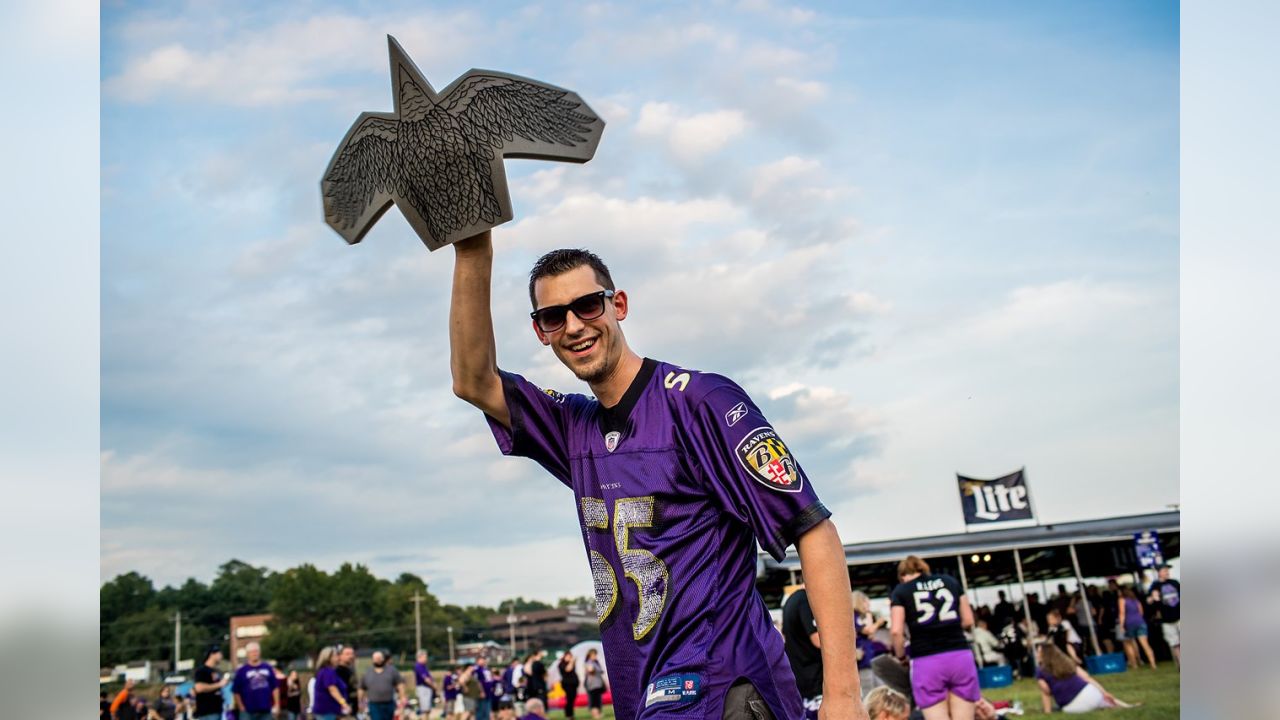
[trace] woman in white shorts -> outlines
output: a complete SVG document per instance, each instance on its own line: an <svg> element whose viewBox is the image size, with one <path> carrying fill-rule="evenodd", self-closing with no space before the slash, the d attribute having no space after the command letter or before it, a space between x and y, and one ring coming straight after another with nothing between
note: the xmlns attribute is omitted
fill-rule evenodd
<svg viewBox="0 0 1280 720"><path fill-rule="evenodd" d="M1041 692L1042 708L1045 714L1050 713L1055 703L1064 713L1075 714L1116 707L1132 707L1113 696L1096 680L1064 653L1051 643L1043 643L1039 649L1040 668L1036 671L1037 683Z"/></svg>

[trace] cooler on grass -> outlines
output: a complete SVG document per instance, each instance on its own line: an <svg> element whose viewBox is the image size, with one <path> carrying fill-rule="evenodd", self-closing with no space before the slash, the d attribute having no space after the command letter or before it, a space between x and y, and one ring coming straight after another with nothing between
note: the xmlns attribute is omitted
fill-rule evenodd
<svg viewBox="0 0 1280 720"><path fill-rule="evenodd" d="M1123 653L1109 653L1093 656L1086 656L1085 661L1086 668L1089 673L1096 675L1126 672L1127 667L1125 657Z"/></svg>
<svg viewBox="0 0 1280 720"><path fill-rule="evenodd" d="M996 688L1008 686L1013 683L1012 667L1007 665L1001 666L992 666L979 668L979 684L982 689Z"/></svg>

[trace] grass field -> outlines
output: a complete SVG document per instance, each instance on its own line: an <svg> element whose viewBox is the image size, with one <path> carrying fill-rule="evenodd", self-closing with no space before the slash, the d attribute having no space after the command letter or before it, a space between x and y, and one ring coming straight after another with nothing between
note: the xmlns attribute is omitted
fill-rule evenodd
<svg viewBox="0 0 1280 720"><path fill-rule="evenodd" d="M1071 717L1106 717L1115 720L1162 720L1180 717L1180 677L1172 662L1160 663L1155 672L1148 669L1098 676L1099 682L1116 697L1130 703L1142 703L1142 707L1092 712ZM1033 680L1019 680L1011 686L983 691L988 700L1021 700L1024 710L1024 717L1042 716L1039 689ZM603 720L614 720L613 706L605 705L603 712ZM579 707L574 715L578 720L589 720L590 715ZM563 718L563 710L554 710L547 715L553 720Z"/></svg>
<svg viewBox="0 0 1280 720"><path fill-rule="evenodd" d="M1130 703L1141 703L1143 707L1100 711L1078 715L1072 717L1107 717L1116 720L1154 720L1180 717L1180 676L1172 661L1158 664L1156 671L1144 668L1121 673L1096 676L1097 680L1110 692L1118 698ZM1033 680L1019 680L1009 687L984 690L984 696L991 700L1021 700L1026 716L1042 715L1040 695L1037 685Z"/></svg>

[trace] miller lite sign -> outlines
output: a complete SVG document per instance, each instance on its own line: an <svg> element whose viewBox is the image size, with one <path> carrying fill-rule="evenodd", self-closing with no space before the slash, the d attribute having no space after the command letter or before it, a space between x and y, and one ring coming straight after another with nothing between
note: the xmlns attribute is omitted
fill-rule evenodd
<svg viewBox="0 0 1280 720"><path fill-rule="evenodd" d="M978 529L990 529L1035 524L1035 517L1023 469L989 481L957 475L962 506L967 530Z"/></svg>

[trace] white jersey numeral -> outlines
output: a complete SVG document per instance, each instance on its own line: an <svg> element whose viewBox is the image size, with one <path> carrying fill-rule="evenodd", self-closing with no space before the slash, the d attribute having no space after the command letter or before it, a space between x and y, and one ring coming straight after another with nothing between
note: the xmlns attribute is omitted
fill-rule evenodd
<svg viewBox="0 0 1280 720"><path fill-rule="evenodd" d="M654 498L649 496L638 498L620 498L615 501L613 517L613 536L615 547L626 577L634 582L638 590L639 606L633 626L633 637L637 640L644 638L656 625L665 607L669 582L669 573L666 564L647 550L629 547L630 529L652 527L654 519ZM598 621L602 624L616 607L619 589L615 572L603 555L592 548L590 556L595 592ZM583 496L581 503L583 522L589 545L594 546L592 530L609 530L609 519L605 500Z"/></svg>
<svg viewBox="0 0 1280 720"><path fill-rule="evenodd" d="M952 592L945 588L940 588L934 591L917 591L913 593L914 604L918 612L917 623L921 625L928 624L934 617L936 612L938 622L949 622L958 619L958 613L955 607L955 598ZM941 609L935 608L934 597L941 601Z"/></svg>
<svg viewBox="0 0 1280 720"><path fill-rule="evenodd" d="M683 392L691 378L690 373L684 372L676 374L673 370L666 375L664 382L664 386L668 389L672 389L679 385L678 389Z"/></svg>

